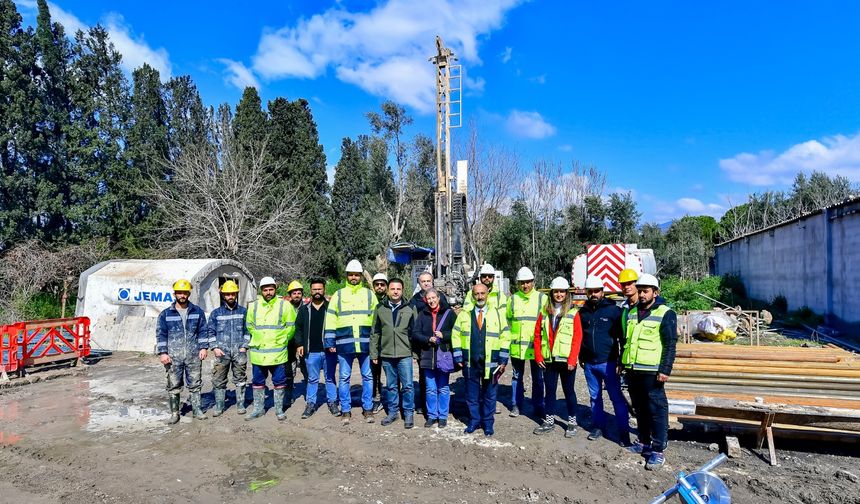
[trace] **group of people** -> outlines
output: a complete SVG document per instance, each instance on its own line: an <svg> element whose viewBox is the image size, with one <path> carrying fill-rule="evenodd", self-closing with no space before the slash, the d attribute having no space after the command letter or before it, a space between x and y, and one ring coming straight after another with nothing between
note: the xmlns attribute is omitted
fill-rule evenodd
<svg viewBox="0 0 860 504"><path fill-rule="evenodd" d="M248 360L251 364L253 407L246 421L265 415L266 380L271 377L276 418L282 421L292 398L293 379L299 367L306 380L304 420L326 403L330 413L349 425L352 416L351 377L353 364L360 366L362 418L371 424L380 411L386 410L380 424L387 426L402 418L406 429L414 428L415 415L424 415L426 427L447 427L450 410L450 374L462 370L468 416L464 432L470 434L482 428L485 436L494 436L498 381L510 364L512 372L509 416L518 417L525 408L524 374L527 362L532 384L531 411L540 424L533 433L541 436L554 431L556 424L556 392L560 381L565 400L564 437L573 437L577 432L575 378L578 366L583 369L590 397L591 413L588 440L597 440L607 434L603 398L604 388L612 402L620 446L645 457L648 470L663 466L668 433L668 404L663 386L671 373L677 337L676 316L659 295L658 278L626 269L618 277L625 299L621 307L604 296L603 281L590 275L585 283L586 301L580 306L574 302L569 282L560 276L552 280L547 293L535 289L535 276L526 266L517 271L515 292L508 296L497 286L495 269L485 264L459 310L454 308L435 286L431 272L418 276L419 288L408 301L404 296L404 281L378 272L369 288L362 284L363 266L355 259L346 264L346 284L327 300L323 278L310 280L310 299L305 303L303 286L296 280L289 285L287 298L276 296L277 283L269 276L260 281L260 295L245 308L238 303L239 286L230 279L221 284L222 303L207 319L202 309L189 301L191 286L185 279L174 283L175 302L160 314L157 326L157 353L166 370L171 424L179 422L180 392L184 384L189 390L193 418L205 419L200 397L202 362L211 350L215 355L213 379L216 418L225 412L228 373L236 387L237 413L246 414L245 392ZM638 443L630 442L628 403L621 389L625 379L638 428ZM418 386L413 381L415 364L418 368ZM322 382L326 399L320 400Z"/></svg>

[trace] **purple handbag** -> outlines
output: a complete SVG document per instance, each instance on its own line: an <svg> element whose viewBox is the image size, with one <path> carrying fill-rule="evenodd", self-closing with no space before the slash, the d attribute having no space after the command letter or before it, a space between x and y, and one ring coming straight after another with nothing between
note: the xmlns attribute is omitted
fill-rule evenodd
<svg viewBox="0 0 860 504"><path fill-rule="evenodd" d="M454 367L453 356L451 352L442 350L441 345L436 347L436 368L443 372L449 373L454 371ZM451 310L449 309L445 311L442 317L438 322L435 330L439 331Z"/></svg>

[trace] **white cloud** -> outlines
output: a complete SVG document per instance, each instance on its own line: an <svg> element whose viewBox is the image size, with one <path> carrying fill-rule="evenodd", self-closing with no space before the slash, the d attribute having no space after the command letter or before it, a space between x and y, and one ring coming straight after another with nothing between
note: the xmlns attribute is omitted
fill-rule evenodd
<svg viewBox="0 0 860 504"><path fill-rule="evenodd" d="M224 78L225 82L232 85L243 91L246 87L252 87L260 89L260 84L254 75L243 63L228 59L223 58L216 61L225 65Z"/></svg>
<svg viewBox="0 0 860 504"><path fill-rule="evenodd" d="M465 75L463 84L464 92L470 95L480 95L484 92L486 81L482 77L478 77L473 79Z"/></svg>
<svg viewBox="0 0 860 504"><path fill-rule="evenodd" d="M135 36L120 14L109 13L103 16L102 23L116 49L122 56L121 67L129 73L146 63L159 71L162 81L171 78L171 65L167 50L163 48L152 49L143 36ZM53 3L48 3L52 21L62 24L68 37L73 38L77 31L86 31L90 27L76 16ZM33 11L38 8L36 2L31 0L20 0L20 5Z"/></svg>
<svg viewBox="0 0 860 504"><path fill-rule="evenodd" d="M253 60L253 70L264 79L303 78L313 79L322 76L331 68L338 79L355 85L372 94L401 102L423 112L431 112L435 106L434 67L426 60L436 52L435 37L437 33L464 63L479 65L478 39L503 25L506 13L523 0L497 0L491 3L480 0L386 0L367 12L351 12L339 5L289 26L264 32Z"/></svg>
<svg viewBox="0 0 860 504"><path fill-rule="evenodd" d="M822 171L832 176L842 175L854 182L860 181L860 132L852 136L838 135L831 137L826 137L820 141L812 140L797 144L778 154L771 150L766 150L755 153L742 153L728 159L721 159L718 164L730 180L758 186L767 186L777 184L790 184L798 172Z"/></svg>
<svg viewBox="0 0 860 504"><path fill-rule="evenodd" d="M505 47L505 50L501 53L500 57L503 64L506 64L511 60L512 56L512 47Z"/></svg>
<svg viewBox="0 0 860 504"><path fill-rule="evenodd" d="M556 134L556 128L547 122L538 112L532 111L521 111L516 109L511 111L506 120L506 128L512 134L519 137L535 139L542 139Z"/></svg>
<svg viewBox="0 0 860 504"><path fill-rule="evenodd" d="M537 76L529 78L529 81L534 82L540 84L545 84L546 82L546 74L542 74Z"/></svg>
<svg viewBox="0 0 860 504"><path fill-rule="evenodd" d="M568 144L565 144L558 146L558 150L564 152L572 152L573 148L572 145Z"/></svg>

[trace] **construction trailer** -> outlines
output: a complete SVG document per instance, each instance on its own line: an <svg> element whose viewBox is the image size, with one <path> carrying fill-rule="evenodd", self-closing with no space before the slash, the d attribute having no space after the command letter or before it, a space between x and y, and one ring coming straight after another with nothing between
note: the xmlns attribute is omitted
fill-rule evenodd
<svg viewBox="0 0 860 504"><path fill-rule="evenodd" d="M154 351L156 322L159 313L173 303L172 283L179 279L188 279L192 285L190 301L198 305L208 314L221 304L219 286L229 279L236 281L240 288L239 303L244 305L256 298L256 288L253 276L243 265L235 261L218 259L119 260L102 261L81 274L79 282L76 317L89 317L91 342L92 347L115 351Z"/></svg>

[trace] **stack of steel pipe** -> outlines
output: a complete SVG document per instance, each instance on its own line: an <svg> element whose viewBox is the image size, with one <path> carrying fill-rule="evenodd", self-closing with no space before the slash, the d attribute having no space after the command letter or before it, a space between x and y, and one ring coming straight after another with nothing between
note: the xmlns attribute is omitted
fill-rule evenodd
<svg viewBox="0 0 860 504"><path fill-rule="evenodd" d="M667 384L671 396L686 399L693 395L732 397L744 398L765 397L774 399L791 398L791 403L802 404L835 405L837 400L842 407L850 406L856 402L860 407L860 356L837 348L819 348L729 345L719 344L694 343L690 344L679 344L671 378Z"/></svg>

